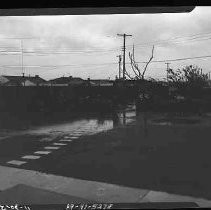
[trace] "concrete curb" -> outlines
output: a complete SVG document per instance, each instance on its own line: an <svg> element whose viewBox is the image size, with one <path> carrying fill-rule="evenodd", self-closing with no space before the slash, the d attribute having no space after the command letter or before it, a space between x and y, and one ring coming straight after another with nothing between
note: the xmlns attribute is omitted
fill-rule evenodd
<svg viewBox="0 0 211 210"><path fill-rule="evenodd" d="M44 190L49 190L54 192L77 197L98 202L104 202L113 203L117 202L122 203L126 202L128 203L151 202L193 202L197 203L201 207L211 207L211 201L205 199L199 198L195 198L188 196L183 196L165 193L166 192L158 192L145 189L141 189L126 187L110 184L92 181L89 181L66 177L58 176L50 174L47 174L29 170L8 167L4 166L0 166L0 189L1 191L15 186L19 184L22 184L37 188L40 188Z"/></svg>

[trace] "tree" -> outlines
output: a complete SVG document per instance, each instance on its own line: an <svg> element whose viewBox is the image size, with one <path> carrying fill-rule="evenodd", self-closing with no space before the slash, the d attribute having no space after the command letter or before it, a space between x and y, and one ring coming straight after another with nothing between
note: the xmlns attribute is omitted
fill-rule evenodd
<svg viewBox="0 0 211 210"><path fill-rule="evenodd" d="M135 60L135 56L134 47L133 45L133 50L132 54L130 51L129 53L130 63L133 71L135 75L135 79L144 79L145 74L148 66L152 60L154 56L154 45L152 49L152 54L148 62L146 62L146 64L143 70L143 73L142 71L138 66L137 62Z"/></svg>
<svg viewBox="0 0 211 210"><path fill-rule="evenodd" d="M203 73L201 68L197 67L199 66L189 65L191 66L187 66L181 69L177 69L175 72L173 69L169 69L167 70L168 74L168 79L169 83L174 84L172 85L179 86L184 85L188 87L192 87L199 88L206 86L208 81L208 75Z"/></svg>

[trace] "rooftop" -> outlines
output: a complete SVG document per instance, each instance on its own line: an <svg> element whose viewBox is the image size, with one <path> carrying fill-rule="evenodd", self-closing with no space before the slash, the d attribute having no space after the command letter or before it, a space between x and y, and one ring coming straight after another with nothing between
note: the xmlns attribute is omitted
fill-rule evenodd
<svg viewBox="0 0 211 210"><path fill-rule="evenodd" d="M42 78L38 76L40 75L30 76L15 76L5 75L1 75L6 78L11 82L22 82L28 80L34 83L40 83L45 82L47 81Z"/></svg>

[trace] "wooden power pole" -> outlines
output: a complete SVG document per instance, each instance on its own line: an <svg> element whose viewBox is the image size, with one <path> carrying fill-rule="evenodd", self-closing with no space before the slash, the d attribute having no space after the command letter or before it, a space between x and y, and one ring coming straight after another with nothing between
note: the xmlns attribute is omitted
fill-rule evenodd
<svg viewBox="0 0 211 210"><path fill-rule="evenodd" d="M121 55L117 55L119 56L115 56L119 58L119 63L118 61L119 67L119 80L121 77Z"/></svg>
<svg viewBox="0 0 211 210"><path fill-rule="evenodd" d="M125 76L126 69L125 66L125 57L126 45L125 47L126 38L127 36L131 36L133 35L128 35L124 33L125 34L117 34L117 36L122 36L123 38L123 79L124 81L126 77Z"/></svg>
<svg viewBox="0 0 211 210"><path fill-rule="evenodd" d="M167 83L168 81L168 76L169 64L171 63L168 62L164 64L168 65L167 66L167 71L166 69L167 77Z"/></svg>

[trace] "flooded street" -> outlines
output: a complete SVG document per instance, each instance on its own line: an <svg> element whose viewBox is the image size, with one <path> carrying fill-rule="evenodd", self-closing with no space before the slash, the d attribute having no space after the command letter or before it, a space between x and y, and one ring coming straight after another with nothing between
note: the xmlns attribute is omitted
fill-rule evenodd
<svg viewBox="0 0 211 210"><path fill-rule="evenodd" d="M32 126L26 129L14 130L12 129L8 130L4 129L0 129L0 140L13 136L26 135L45 135L49 137L43 140L49 140L61 136L70 135L74 133L75 135L80 136L92 135L100 132L109 130L115 127L125 125L134 121L136 116L135 105L129 105L122 110L118 110L118 111L111 114L106 115L92 114L92 116L87 117L87 114L85 113L77 119L66 120L62 122L56 122L44 125Z"/></svg>
<svg viewBox="0 0 211 210"><path fill-rule="evenodd" d="M211 174L210 155L210 128L211 118L209 113L204 113L204 116L194 115L185 115L166 113L136 112L134 105L121 108L116 112L104 115L96 114L86 115L73 119L41 125L32 126L26 129L14 130L2 130L0 142L0 165L10 167L30 170L68 177L117 184L132 187L164 191L187 195L202 196L206 195L211 199L211 184L209 178Z"/></svg>
<svg viewBox="0 0 211 210"><path fill-rule="evenodd" d="M69 143L74 142L78 142L77 140L82 137L90 136L101 132L105 132L114 128L123 126L135 121L136 113L134 106L127 106L127 107L112 113L104 115L98 113L93 113L89 115L86 113L80 113L77 118L68 120L66 119L62 121L39 125L34 126L30 126L24 129L0 129L0 164L18 167L27 163L30 163L31 160L35 160L41 158L41 155L47 155L54 152L59 149L64 149Z"/></svg>

